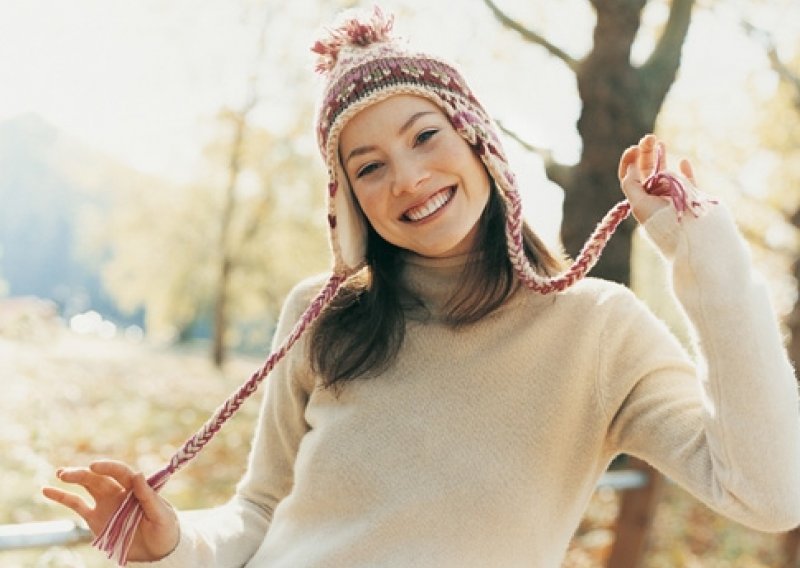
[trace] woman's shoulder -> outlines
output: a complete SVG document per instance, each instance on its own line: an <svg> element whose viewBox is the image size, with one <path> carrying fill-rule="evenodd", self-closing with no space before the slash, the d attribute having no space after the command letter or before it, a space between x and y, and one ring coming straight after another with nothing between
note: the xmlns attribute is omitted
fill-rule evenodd
<svg viewBox="0 0 800 568"><path fill-rule="evenodd" d="M309 302L317 295L328 282L331 277L331 273L318 273L304 278L295 284L286 296L286 302L291 304Z"/></svg>
<svg viewBox="0 0 800 568"><path fill-rule="evenodd" d="M617 302L635 300L637 296L625 285L612 281L594 277L586 277L561 294L565 297L570 297L574 301L581 303L588 303L600 306Z"/></svg>
<svg viewBox="0 0 800 568"><path fill-rule="evenodd" d="M629 288L616 282L594 277L586 277L576 283L566 290L550 295L543 295L527 290L521 291L526 303L532 304L532 308L541 309L543 305L560 310L574 310L584 312L596 312L600 310L615 311L625 306L640 308L640 301Z"/></svg>
<svg viewBox="0 0 800 568"><path fill-rule="evenodd" d="M280 321L295 320L303 314L310 304L328 282L332 275L321 273L304 278L294 285L292 289L285 296L280 314Z"/></svg>

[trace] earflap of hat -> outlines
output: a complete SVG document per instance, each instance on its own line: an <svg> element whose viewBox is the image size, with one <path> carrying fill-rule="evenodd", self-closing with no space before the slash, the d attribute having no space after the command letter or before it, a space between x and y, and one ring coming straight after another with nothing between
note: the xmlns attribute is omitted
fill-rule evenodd
<svg viewBox="0 0 800 568"><path fill-rule="evenodd" d="M441 103L444 109L456 131L466 142L472 146L486 168L502 198L510 204L518 194L516 179L511 169L500 139L497 133L497 128L483 109L462 100L452 99L449 104Z"/></svg>
<svg viewBox="0 0 800 568"><path fill-rule="evenodd" d="M464 101L454 100L447 112L456 131L471 145L486 168L495 188L505 205L505 228L509 259L516 273L523 283L532 288L543 292L550 291L548 279L539 275L524 252L522 205L515 175L512 171L497 132L497 127L483 109Z"/></svg>
<svg viewBox="0 0 800 568"><path fill-rule="evenodd" d="M328 206L329 238L336 265L333 269L337 272L354 272L364 265L366 257L367 227L365 218L356 202L345 173L337 158L333 166L328 198Z"/></svg>

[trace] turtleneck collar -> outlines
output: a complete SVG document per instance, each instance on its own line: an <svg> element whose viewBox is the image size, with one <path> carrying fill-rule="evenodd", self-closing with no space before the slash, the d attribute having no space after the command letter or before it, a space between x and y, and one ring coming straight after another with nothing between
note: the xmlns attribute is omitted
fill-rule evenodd
<svg viewBox="0 0 800 568"><path fill-rule="evenodd" d="M466 267L472 262L476 261L474 254L470 253L444 258L434 258L424 257L410 253L405 253L402 258L403 262L401 277L404 283L417 299L423 302L430 316L437 317L458 289L462 282L462 275Z"/></svg>

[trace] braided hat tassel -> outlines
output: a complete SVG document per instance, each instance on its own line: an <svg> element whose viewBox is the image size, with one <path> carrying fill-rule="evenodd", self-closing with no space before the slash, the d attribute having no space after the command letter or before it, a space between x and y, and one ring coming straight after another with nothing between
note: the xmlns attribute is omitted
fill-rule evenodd
<svg viewBox="0 0 800 568"><path fill-rule="evenodd" d="M506 226L506 232L511 262L517 275L528 288L542 294L565 290L584 277L597 263L605 247L618 226L630 215L632 208L628 200L620 201L608 212L598 224L572 264L564 272L552 277L543 276L532 267L523 250L521 202L516 192L509 195L507 202L510 209ZM716 204L716 200L708 198L692 187L688 187L677 175L664 171L663 147L658 146L656 161L650 174L642 184L645 191L651 195L666 197L670 198L679 222L687 211L695 217L699 217L706 212L706 204Z"/></svg>
<svg viewBox="0 0 800 568"><path fill-rule="evenodd" d="M300 318L291 332L283 342L267 359L264 364L221 405L209 419L173 456L168 464L148 478L148 483L154 490L159 491L173 474L189 462L202 450L233 414L237 412L245 400L254 393L264 379L318 317L335 296L342 284L346 280L346 276L334 273ZM140 503L130 491L102 531L92 543L95 547L107 553L108 558L116 560L120 566L126 566L128 553L136 530L143 516L143 512Z"/></svg>

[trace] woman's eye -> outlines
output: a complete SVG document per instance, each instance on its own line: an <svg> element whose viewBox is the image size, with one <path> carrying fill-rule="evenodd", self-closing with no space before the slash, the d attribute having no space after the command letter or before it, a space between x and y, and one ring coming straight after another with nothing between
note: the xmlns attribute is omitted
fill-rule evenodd
<svg viewBox="0 0 800 568"><path fill-rule="evenodd" d="M376 170L380 167L380 163L372 162L374 163L369 163L364 166L357 171L356 176L358 178L365 177L363 176L368 175Z"/></svg>
<svg viewBox="0 0 800 568"><path fill-rule="evenodd" d="M416 144L423 144L435 136L434 135L438 133L438 129L431 128L424 130L418 134L416 140L415 139Z"/></svg>

